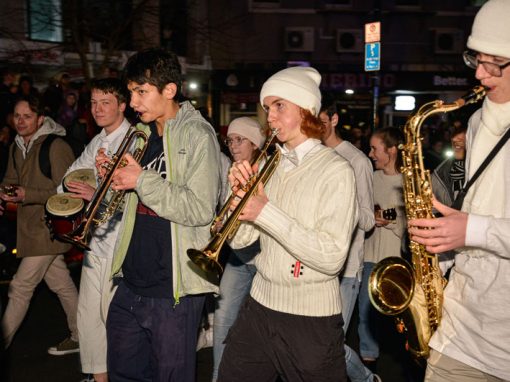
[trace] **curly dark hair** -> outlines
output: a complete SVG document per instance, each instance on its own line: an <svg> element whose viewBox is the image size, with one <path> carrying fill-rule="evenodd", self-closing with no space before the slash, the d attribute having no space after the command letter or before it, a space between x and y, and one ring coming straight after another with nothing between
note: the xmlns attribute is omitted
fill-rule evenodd
<svg viewBox="0 0 510 382"><path fill-rule="evenodd" d="M177 87L176 99L180 98L181 94L182 80L181 67L176 54L168 50L160 48L150 48L136 53L128 59L124 69L124 78L126 82L135 82L139 84L143 84L147 83L156 87L161 93L167 84L174 83Z"/></svg>

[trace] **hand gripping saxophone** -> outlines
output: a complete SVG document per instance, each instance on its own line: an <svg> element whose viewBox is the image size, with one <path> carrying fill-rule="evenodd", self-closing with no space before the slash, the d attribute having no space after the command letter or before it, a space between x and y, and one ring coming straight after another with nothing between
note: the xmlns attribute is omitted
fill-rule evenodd
<svg viewBox="0 0 510 382"><path fill-rule="evenodd" d="M436 255L428 252L424 246L411 240L410 245L412 264L399 257L388 257L378 263L371 274L368 287L370 300L376 309L385 315L396 316L397 330L402 333L406 331L407 341L407 348L417 359L426 359L429 354L428 342L440 323L442 310L443 290L446 282L441 273ZM453 111L483 98L485 94L485 87L479 86L449 105L439 100L427 103L408 119L404 128L405 142L398 147L402 150L403 164L401 170L403 177L403 189L407 219L424 218L433 218L432 205L432 195L430 172L424 168L420 130L421 126L426 118L434 114Z"/></svg>

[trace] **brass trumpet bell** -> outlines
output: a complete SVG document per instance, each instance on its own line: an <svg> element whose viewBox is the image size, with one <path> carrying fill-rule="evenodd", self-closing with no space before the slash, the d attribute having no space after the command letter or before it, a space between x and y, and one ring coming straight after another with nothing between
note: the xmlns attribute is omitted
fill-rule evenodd
<svg viewBox="0 0 510 382"><path fill-rule="evenodd" d="M216 232L212 231L213 235L209 243L203 250L199 250L191 248L187 250L187 254L190 259L194 263L208 275L215 275L219 278L223 272L223 268L219 261L219 253L226 240L233 237L238 228L240 223L238 219L245 205L257 189L260 183L264 184L272 175L278 165L281 155L278 149L270 158L257 175L253 178L245 191L246 193L237 206L223 223L221 228ZM267 140L261 152L255 162L259 163L262 158L266 154L269 147L276 137L278 131L274 128L271 135ZM221 222L229 210L230 205L235 195L232 194L222 208L219 216L214 219L213 226L218 222Z"/></svg>
<svg viewBox="0 0 510 382"><path fill-rule="evenodd" d="M82 251L90 251L90 248L88 244L90 241L90 233L89 228L85 221L82 221L77 228L70 232L66 234L58 234L57 237L59 240L73 245Z"/></svg>
<svg viewBox="0 0 510 382"><path fill-rule="evenodd" d="M190 259L194 263L199 267L205 272L211 274L221 275L223 272L223 268L217 260L218 256L216 256L208 250L201 251L196 249L191 248L187 250L187 254Z"/></svg>

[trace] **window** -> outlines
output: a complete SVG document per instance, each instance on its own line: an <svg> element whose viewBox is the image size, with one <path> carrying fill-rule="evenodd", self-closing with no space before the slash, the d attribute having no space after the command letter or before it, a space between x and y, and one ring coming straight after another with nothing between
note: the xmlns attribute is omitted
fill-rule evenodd
<svg viewBox="0 0 510 382"><path fill-rule="evenodd" d="M55 42L63 42L61 5L60 0L28 0L28 19L29 35L30 39L37 40Z"/></svg>

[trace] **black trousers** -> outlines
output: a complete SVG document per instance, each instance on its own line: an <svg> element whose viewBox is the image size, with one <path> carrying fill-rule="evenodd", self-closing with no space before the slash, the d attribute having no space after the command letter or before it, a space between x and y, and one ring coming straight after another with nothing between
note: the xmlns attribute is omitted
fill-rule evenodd
<svg viewBox="0 0 510 382"><path fill-rule="evenodd" d="M263 306L248 296L242 306L236 321L230 330L225 342L226 346L219 369L218 382L274 382L279 375L286 382L347 382L344 345L343 320L341 314L327 317L312 317L289 314L271 310Z"/></svg>

